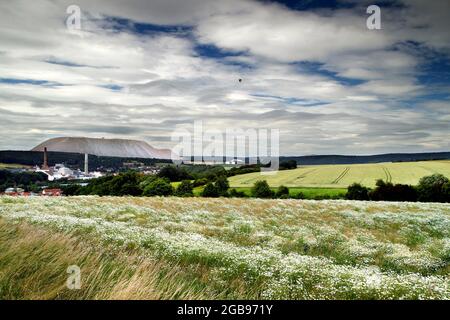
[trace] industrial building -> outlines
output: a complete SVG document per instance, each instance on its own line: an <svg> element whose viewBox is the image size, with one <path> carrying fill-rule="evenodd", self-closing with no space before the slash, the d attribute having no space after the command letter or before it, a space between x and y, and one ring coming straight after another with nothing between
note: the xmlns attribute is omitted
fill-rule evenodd
<svg viewBox="0 0 450 320"><path fill-rule="evenodd" d="M89 172L88 159L88 154L85 154L84 173L80 170L73 170L64 166L64 164L55 164L55 166L51 167L48 164L48 155L47 148L44 148L44 156L43 163L41 167L36 167L34 172L39 172L43 173L47 175L49 181L64 179L75 180L86 180L101 177L103 174L99 172Z"/></svg>

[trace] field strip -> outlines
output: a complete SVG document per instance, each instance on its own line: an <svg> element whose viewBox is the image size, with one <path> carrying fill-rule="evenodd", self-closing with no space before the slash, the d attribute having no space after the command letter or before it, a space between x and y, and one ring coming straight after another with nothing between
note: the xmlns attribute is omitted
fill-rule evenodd
<svg viewBox="0 0 450 320"><path fill-rule="evenodd" d="M423 166L418 166L418 167L423 169L431 174L435 174L439 173L439 171L435 169Z"/></svg>
<svg viewBox="0 0 450 320"><path fill-rule="evenodd" d="M305 172L295 178L294 181L297 180L305 178L307 175L313 172L318 170L317 167L316 169L312 169Z"/></svg>
<svg viewBox="0 0 450 320"><path fill-rule="evenodd" d="M333 184L338 184L340 180L342 180L343 177L349 172L350 168L351 167L346 167L341 173L332 183Z"/></svg>

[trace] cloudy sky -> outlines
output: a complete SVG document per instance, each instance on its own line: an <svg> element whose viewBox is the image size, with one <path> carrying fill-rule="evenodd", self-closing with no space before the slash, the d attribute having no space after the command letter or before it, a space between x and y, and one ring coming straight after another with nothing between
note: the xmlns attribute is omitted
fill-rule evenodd
<svg viewBox="0 0 450 320"><path fill-rule="evenodd" d="M385 1L325 0L275 1L231 0L120 0L37 0L0 0L0 149L29 149L48 138L63 136L76 136L141 139L157 147L171 147L170 134L178 128L191 128L194 120L202 120L205 128L280 128L280 152L285 155L326 154L370 154L394 152L450 151L450 0L423 1L413 0ZM367 5L377 4L381 7L382 30L370 30L366 28ZM81 30L73 31L66 27L67 7L76 3L81 9Z"/></svg>

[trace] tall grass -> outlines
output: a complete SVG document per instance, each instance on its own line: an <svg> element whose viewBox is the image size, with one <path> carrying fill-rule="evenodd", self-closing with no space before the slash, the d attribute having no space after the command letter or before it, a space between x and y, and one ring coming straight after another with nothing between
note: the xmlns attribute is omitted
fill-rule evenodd
<svg viewBox="0 0 450 320"><path fill-rule="evenodd" d="M23 222L19 224L8 222L0 219L0 299L194 299L217 298L216 294L209 292L201 278L203 271L199 266L188 269L172 263L168 264L161 260L157 261L132 252L96 246L81 239L65 234L52 232ZM81 290L71 290L67 288L66 282L69 275L66 271L69 265L78 265L81 269Z"/></svg>

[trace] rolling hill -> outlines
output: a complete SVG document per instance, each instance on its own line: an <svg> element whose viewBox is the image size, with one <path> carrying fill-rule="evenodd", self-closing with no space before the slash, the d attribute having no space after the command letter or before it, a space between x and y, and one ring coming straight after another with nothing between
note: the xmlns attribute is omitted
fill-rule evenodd
<svg viewBox="0 0 450 320"><path fill-rule="evenodd" d="M261 175L261 173L252 173L234 176L229 178L230 187L251 187L257 180L266 180L272 188L282 185L289 187L306 187L329 188L345 188L351 184L357 182L369 187L373 187L377 179L382 179L389 182L405 184L416 185L421 177L437 173L441 173L450 178L450 161L446 160L440 161L429 161L367 164L333 165L302 166L292 170L280 171L273 175Z"/></svg>
<svg viewBox="0 0 450 320"><path fill-rule="evenodd" d="M313 165L336 164L355 164L372 163L395 162L409 162L418 161L441 160L450 160L450 152L427 152L425 153L394 153L370 155L318 155L296 156L284 156L280 157L280 161L294 160L297 161L298 165Z"/></svg>

